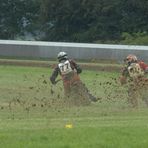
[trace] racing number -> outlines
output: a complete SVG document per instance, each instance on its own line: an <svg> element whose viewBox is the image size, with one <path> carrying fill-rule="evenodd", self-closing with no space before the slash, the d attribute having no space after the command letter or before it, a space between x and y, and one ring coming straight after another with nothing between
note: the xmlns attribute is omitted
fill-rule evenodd
<svg viewBox="0 0 148 148"><path fill-rule="evenodd" d="M130 76L133 77L142 76L143 74L143 72L139 65L140 64L134 64L132 65L128 68Z"/></svg>
<svg viewBox="0 0 148 148"><path fill-rule="evenodd" d="M66 74L72 71L72 69L70 65L69 61L66 61L66 62L59 65L59 67L61 71L62 74Z"/></svg>
<svg viewBox="0 0 148 148"><path fill-rule="evenodd" d="M62 72L66 72L69 68L69 63L65 63L67 64L60 65L60 69Z"/></svg>

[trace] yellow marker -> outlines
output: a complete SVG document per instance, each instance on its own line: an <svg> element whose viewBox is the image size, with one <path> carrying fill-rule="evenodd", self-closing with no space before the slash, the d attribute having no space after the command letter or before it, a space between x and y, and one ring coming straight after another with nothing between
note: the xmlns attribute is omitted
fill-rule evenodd
<svg viewBox="0 0 148 148"><path fill-rule="evenodd" d="M71 124L67 124L66 123L65 128L73 128L73 125Z"/></svg>

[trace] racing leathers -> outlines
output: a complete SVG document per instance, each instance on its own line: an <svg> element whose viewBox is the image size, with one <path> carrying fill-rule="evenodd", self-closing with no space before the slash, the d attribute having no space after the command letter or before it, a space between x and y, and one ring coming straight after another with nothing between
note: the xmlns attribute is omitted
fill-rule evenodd
<svg viewBox="0 0 148 148"><path fill-rule="evenodd" d="M60 61L60 62L55 68L50 78L52 84L54 84L57 82L55 81L58 75L59 74L60 74L63 82L65 94L68 94L70 92L71 86L75 83L80 82L79 74L83 71L82 70L79 65L76 64L75 61L74 61L70 59L68 59L64 60Z"/></svg>
<svg viewBox="0 0 148 148"><path fill-rule="evenodd" d="M84 85L80 79L79 75L82 71L82 70L78 64L76 64L76 62L70 59L66 59L61 61L60 61L58 65L55 68L50 78L52 84L56 84L56 81L55 81L58 75L59 74L60 74L63 82L65 95L69 97L69 96L76 99L74 100L84 100L81 102L88 104L90 104L90 101L96 102L97 100L97 98L93 96L93 95L89 93L89 91L85 85Z"/></svg>
<svg viewBox="0 0 148 148"><path fill-rule="evenodd" d="M139 98L142 98L148 106L148 100L147 96L148 97L146 93L147 93L148 79L147 79L145 74L148 73L148 65L146 64L142 61L138 61L136 62L132 62L128 64L128 65L123 68L122 73L121 79L120 78L121 84L122 84L126 83L124 82L125 81L127 82L128 82L128 99L130 103L131 103L133 107L137 107L138 106L138 102ZM122 80L123 80L124 80L123 82Z"/></svg>

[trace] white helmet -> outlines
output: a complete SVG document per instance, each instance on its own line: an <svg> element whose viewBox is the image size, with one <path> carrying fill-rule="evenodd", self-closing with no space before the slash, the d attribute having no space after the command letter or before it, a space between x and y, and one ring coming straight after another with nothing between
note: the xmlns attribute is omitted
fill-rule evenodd
<svg viewBox="0 0 148 148"><path fill-rule="evenodd" d="M63 60L68 59L67 53L65 52L59 52L57 57L59 61Z"/></svg>

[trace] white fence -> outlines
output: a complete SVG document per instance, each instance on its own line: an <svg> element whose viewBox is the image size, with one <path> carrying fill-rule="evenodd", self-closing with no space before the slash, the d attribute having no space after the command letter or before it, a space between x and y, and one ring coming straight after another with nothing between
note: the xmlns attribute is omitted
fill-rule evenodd
<svg viewBox="0 0 148 148"><path fill-rule="evenodd" d="M58 52L63 51L67 52L70 58L76 59L87 60L95 59L98 60L112 60L120 62L129 54L134 54L138 56L140 60L141 59L147 62L148 62L148 46L141 46L117 45L99 44L95 44L75 43L53 42L49 42L29 41L20 41L4 40L0 40L0 57L13 57L40 58L44 58L55 59L57 56Z"/></svg>

